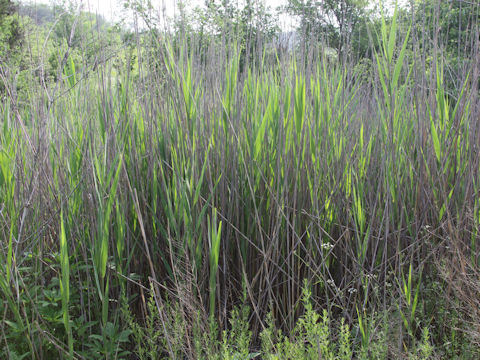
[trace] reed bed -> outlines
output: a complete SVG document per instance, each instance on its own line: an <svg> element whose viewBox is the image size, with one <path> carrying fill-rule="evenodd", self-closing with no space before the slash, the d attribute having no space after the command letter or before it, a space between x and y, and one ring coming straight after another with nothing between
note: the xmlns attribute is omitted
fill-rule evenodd
<svg viewBox="0 0 480 360"><path fill-rule="evenodd" d="M2 338L10 352L26 353L33 359L52 353L81 358L89 345L78 340L88 338L98 346L100 356L122 357L117 344L126 343L130 332L121 311L122 303L141 324L149 311L158 311L165 356L194 358L193 322L206 331L215 323L218 329L230 329L230 311L242 303L252 308L248 320L255 344L270 315L281 330L290 332L303 312L303 289L309 288L314 309L324 309L333 322L343 317L352 329L353 340L369 346L368 322L372 314L388 314L400 351L421 337L422 328L431 326L432 343L439 343L455 329L436 313L435 299L442 294L445 303L454 302L460 319L471 331L467 340L478 345L480 329L472 309L478 306L478 284L480 214L478 60L466 71L455 94L446 93L441 57L432 65L430 74L423 73L407 47L410 33L400 39L395 24L381 26L380 46L372 55L371 77L358 76L349 66L331 62L319 47L306 54L260 49L245 66L238 43L232 42L200 49L194 41L181 43L163 39L142 52L138 74L116 73L108 62L86 76L71 63L64 64L63 79L50 91L33 84L27 103L19 104L12 95L0 105L0 190L1 278ZM184 323L182 349L178 351L167 319L172 305Z"/></svg>

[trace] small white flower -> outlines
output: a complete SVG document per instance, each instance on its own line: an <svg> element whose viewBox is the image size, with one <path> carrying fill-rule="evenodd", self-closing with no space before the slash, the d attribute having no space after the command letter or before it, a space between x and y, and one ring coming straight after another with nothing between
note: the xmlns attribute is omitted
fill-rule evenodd
<svg viewBox="0 0 480 360"><path fill-rule="evenodd" d="M333 248L333 245L329 243L322 243L321 246L322 249L326 251L328 251Z"/></svg>

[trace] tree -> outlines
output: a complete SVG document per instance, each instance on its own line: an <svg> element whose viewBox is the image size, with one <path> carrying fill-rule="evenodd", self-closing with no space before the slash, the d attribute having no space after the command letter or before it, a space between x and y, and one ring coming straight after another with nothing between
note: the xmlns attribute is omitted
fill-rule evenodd
<svg viewBox="0 0 480 360"><path fill-rule="evenodd" d="M211 41L218 42L223 41L228 42L235 40L239 46L240 54L240 69L253 60L257 50L266 44L271 42L278 30L277 20L271 9L265 6L262 1L252 0L246 0L244 5L240 5L236 2L227 0L219 1L211 0L207 0L204 7L198 7L193 11L196 15L196 23L192 27L197 29L200 37L200 42L204 48Z"/></svg>
<svg viewBox="0 0 480 360"><path fill-rule="evenodd" d="M251 0L247 0L245 6L240 11L240 20L241 48L241 67L246 62L252 61L255 54L256 49L263 48L264 45L272 40L275 34L278 30L278 26L270 8L264 6L262 3Z"/></svg>
<svg viewBox="0 0 480 360"><path fill-rule="evenodd" d="M329 20L333 18L333 24L330 25L337 28L338 40L336 46L341 56L344 46L350 43L352 34L357 27L366 21L366 16L367 14L366 9L367 1L363 0L324 0L324 10ZM332 20L328 21L332 24Z"/></svg>
<svg viewBox="0 0 480 360"><path fill-rule="evenodd" d="M0 0L0 20L3 20L5 16L13 14L15 10L14 5L11 0Z"/></svg>
<svg viewBox="0 0 480 360"><path fill-rule="evenodd" d="M16 14L16 8L11 0L0 0L0 59L5 58L10 56L12 51L20 44L22 38L22 34L21 27L18 20L18 16Z"/></svg>
<svg viewBox="0 0 480 360"><path fill-rule="evenodd" d="M366 8L368 1L364 0L289 0L284 10L289 14L298 17L300 21L298 30L304 42L310 39L326 41L328 45L337 49L340 58L344 58L348 53L344 48L351 42L352 34L368 20L368 12ZM367 36L366 32L362 35Z"/></svg>

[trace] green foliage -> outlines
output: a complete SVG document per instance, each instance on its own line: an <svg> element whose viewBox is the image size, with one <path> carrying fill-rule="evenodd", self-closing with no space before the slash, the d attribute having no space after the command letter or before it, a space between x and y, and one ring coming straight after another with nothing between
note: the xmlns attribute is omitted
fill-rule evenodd
<svg viewBox="0 0 480 360"><path fill-rule="evenodd" d="M69 312L68 307L69 309L70 291L69 287L70 277L70 270L68 250L68 246L65 232L63 216L63 210L60 216L60 257L61 273L60 290L62 298L62 306L63 320L65 328L68 338L68 345L70 358L73 358L73 337L71 329Z"/></svg>
<svg viewBox="0 0 480 360"><path fill-rule="evenodd" d="M19 22L19 18L16 13L16 8L11 0L0 0L0 60L4 61L13 55L13 53L21 41L23 36L22 29Z"/></svg>
<svg viewBox="0 0 480 360"><path fill-rule="evenodd" d="M217 292L217 276L218 266L220 251L221 231L222 227L222 222L220 221L217 227L217 213L215 208L214 210L211 223L209 217L207 217L207 221L210 227L209 235L210 253L210 279L209 283L210 299L210 316L214 317L215 311L215 299Z"/></svg>
<svg viewBox="0 0 480 360"><path fill-rule="evenodd" d="M90 349L89 355L94 359L107 359L112 358L119 359L128 359L129 351L123 349L125 345L129 340L129 336L132 332L130 329L122 330L116 325L108 321L102 328L102 334L93 334L89 336L89 341L87 345Z"/></svg>
<svg viewBox="0 0 480 360"><path fill-rule="evenodd" d="M133 353L137 355L140 360L155 359L158 354L161 354L162 350L167 346L158 327L159 315L156 308L153 290L148 298L147 314L146 312L145 326L141 326L134 318L129 307L128 300L124 295L122 298L122 307L121 309L122 315L127 327L130 331L134 346L133 349Z"/></svg>

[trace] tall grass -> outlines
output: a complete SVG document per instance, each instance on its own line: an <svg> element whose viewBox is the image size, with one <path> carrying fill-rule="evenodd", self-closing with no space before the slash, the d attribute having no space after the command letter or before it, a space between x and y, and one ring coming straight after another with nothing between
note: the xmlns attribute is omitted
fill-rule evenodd
<svg viewBox="0 0 480 360"><path fill-rule="evenodd" d="M39 87L22 107L12 98L2 104L0 156L0 232L3 238L0 280L3 318L2 339L8 346L2 354L25 353L34 358L58 352L74 357L92 353L104 358L119 358L128 333L121 332L120 299L129 298L130 311L141 320L141 313L157 309L164 334L166 355L179 358L167 321L170 300L186 323L195 318L206 330L212 321L228 329L228 314L242 299L252 307L250 322L254 338L266 329L267 312L283 330L293 330L302 310L304 278L315 307L326 309L323 319L344 317L356 330L352 335L367 348L372 338L368 329L368 313L399 310L391 325L399 336L399 350L421 338L421 329L434 323L435 309L428 307L426 278L444 284L432 260L446 258L446 278L460 274L447 271L458 267L465 274L478 274L479 194L479 111L478 86L467 73L457 94L451 96L444 92L442 62L433 63L434 79L425 90L412 74L420 67L407 53L410 33L400 39L395 18L389 26L384 22L379 35L382 45L375 54L372 79L357 78L349 67L330 63L319 48L306 64L294 52L277 55L265 51L259 63L240 69L239 45L235 42L207 50L217 55L204 62L194 46L172 46L168 39L151 48L137 78L128 73L114 76L108 62L78 84L73 62L57 85L62 96L50 102ZM187 327L183 352L193 354L192 329ZM155 306L147 306L145 299L151 288ZM73 342L88 334L93 344ZM62 302L60 311L45 301ZM432 341L442 342L440 330ZM64 332L57 327L63 315ZM46 347L40 339L47 338L51 345ZM351 357L348 345L341 351Z"/></svg>

